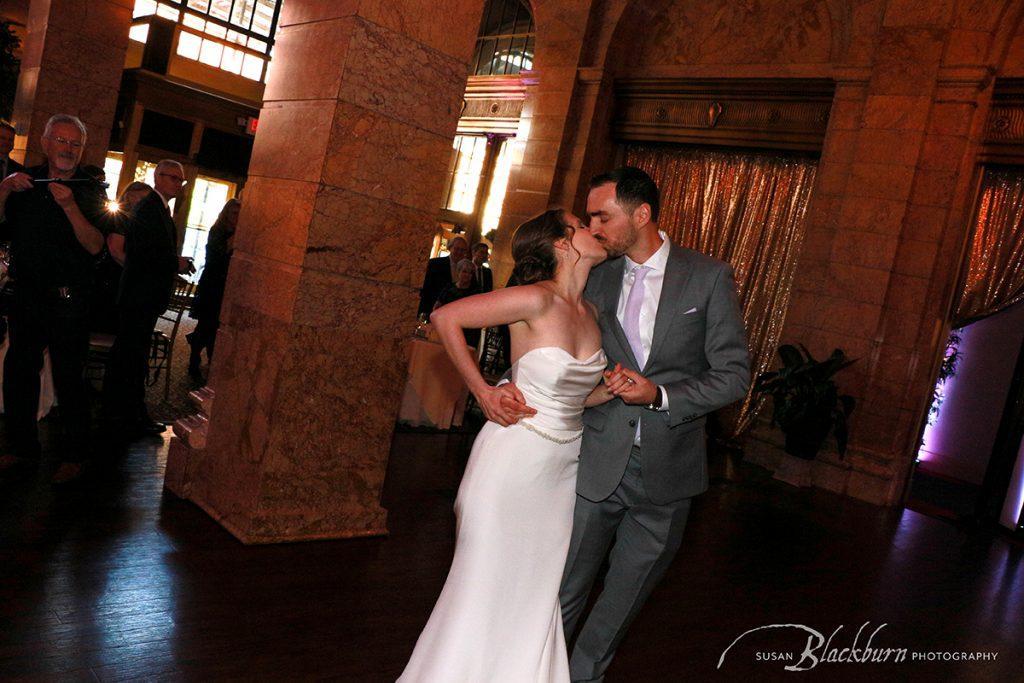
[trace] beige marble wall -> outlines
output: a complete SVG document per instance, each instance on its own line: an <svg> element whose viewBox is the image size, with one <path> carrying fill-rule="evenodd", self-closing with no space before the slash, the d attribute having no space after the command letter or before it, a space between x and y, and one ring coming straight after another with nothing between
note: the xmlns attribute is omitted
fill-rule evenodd
<svg viewBox="0 0 1024 683"><path fill-rule="evenodd" d="M386 514L379 503L395 417L405 376L405 345L415 324L417 294L433 230L482 6L481 0L437 4L423 0L324 3L314 0L289 0L285 4L245 195L211 379L217 398L211 417L205 453L194 452L187 495L244 542L258 543L385 534Z"/></svg>
<svg viewBox="0 0 1024 683"><path fill-rule="evenodd" d="M916 453L920 429L931 395L970 222L983 124L989 109L994 74L1018 75L1022 62L1021 3L1003 0L981 2L809 0L794 8L781 1L724 6L688 0L653 0L630 3L616 28L603 66L616 76L701 78L828 77L837 82L783 340L806 345L819 357L839 346L859 362L837 378L842 389L860 401L851 423L850 451L844 460L825 452L816 465L815 485L881 505L899 504ZM763 463L776 435L755 430L746 449ZM608 128L598 127L584 144L590 151L607 145Z"/></svg>
<svg viewBox="0 0 1024 683"><path fill-rule="evenodd" d="M13 118L18 130L15 156L25 158L30 165L42 161L40 138L48 118L57 113L73 114L83 119L89 134L82 162L102 165L108 146L123 69L134 0L31 0Z"/></svg>
<svg viewBox="0 0 1024 683"><path fill-rule="evenodd" d="M809 213L807 231L783 341L804 343L820 356L839 346L860 361L840 378L841 387L861 401L851 423L851 450L845 461L823 453L817 485L878 504L898 504L915 456L920 427L930 396L969 230L982 125L988 112L994 73L1012 77L1022 72L1024 3L1005 0L973 2L898 0L809 0L796 6L782 2L720 4L685 0L609 0L599 3L535 3L538 27L536 68L524 110L520 156L512 173L494 259L499 275L511 269L507 243L516 224L554 204L583 210L587 177L614 164L617 148L609 127L614 78L832 78L837 86ZM760 431L750 437L752 454L771 439Z"/></svg>

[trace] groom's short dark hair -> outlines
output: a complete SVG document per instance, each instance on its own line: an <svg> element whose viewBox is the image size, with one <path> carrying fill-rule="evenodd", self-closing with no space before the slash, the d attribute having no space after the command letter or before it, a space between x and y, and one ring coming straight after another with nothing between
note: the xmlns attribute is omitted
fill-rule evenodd
<svg viewBox="0 0 1024 683"><path fill-rule="evenodd" d="M614 183L616 187L616 201L624 210L631 212L644 203L650 204L651 212L651 220L656 222L659 216L660 206L659 190L652 178L644 171L635 167L624 166L595 176L590 180L589 189L593 189L609 183Z"/></svg>

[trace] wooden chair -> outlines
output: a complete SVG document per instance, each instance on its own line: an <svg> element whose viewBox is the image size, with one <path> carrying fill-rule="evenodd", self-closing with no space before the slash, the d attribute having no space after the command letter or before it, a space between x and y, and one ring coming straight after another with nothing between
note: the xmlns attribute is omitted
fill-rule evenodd
<svg viewBox="0 0 1024 683"><path fill-rule="evenodd" d="M159 381L160 375L164 373L164 401L168 400L169 396L170 380L174 346L181 320L187 310L191 308L197 285L182 278L177 278L171 300L166 311L160 315L159 319L171 323L170 335L158 329L154 330L148 366L150 371L147 380L147 386L153 386Z"/></svg>
<svg viewBox="0 0 1024 683"><path fill-rule="evenodd" d="M115 335L107 332L92 332L90 335L89 346L84 373L85 378L98 392L102 387L102 382L110 356L115 339Z"/></svg>

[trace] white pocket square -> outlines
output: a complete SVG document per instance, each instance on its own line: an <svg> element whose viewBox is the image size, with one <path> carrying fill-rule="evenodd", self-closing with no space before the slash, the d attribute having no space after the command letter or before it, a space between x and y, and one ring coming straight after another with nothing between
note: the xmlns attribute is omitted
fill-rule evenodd
<svg viewBox="0 0 1024 683"><path fill-rule="evenodd" d="M684 312L684 315L688 315L694 313L698 310L696 307L694 307Z"/></svg>

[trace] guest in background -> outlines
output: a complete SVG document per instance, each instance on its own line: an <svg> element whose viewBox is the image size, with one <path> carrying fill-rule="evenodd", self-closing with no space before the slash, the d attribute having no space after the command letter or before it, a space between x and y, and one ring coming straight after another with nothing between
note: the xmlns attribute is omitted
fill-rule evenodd
<svg viewBox="0 0 1024 683"><path fill-rule="evenodd" d="M145 382L148 371L148 358L154 329L160 314L166 310L173 293L176 275L180 272L194 272L190 260L178 256L177 230L169 209L169 201L179 196L185 183L184 170L179 162L164 159L156 165L153 190L136 204L125 227L124 242L124 266L118 294L118 329L104 381L104 399L108 416L128 439L163 433L165 426L151 419L145 404Z"/></svg>
<svg viewBox="0 0 1024 683"><path fill-rule="evenodd" d="M430 314L438 297L443 290L454 282L456 277L456 266L463 260L469 257L469 245L465 238L457 236L448 241L449 256L433 258L429 260L420 294L420 302L418 313L421 316Z"/></svg>
<svg viewBox="0 0 1024 683"><path fill-rule="evenodd" d="M489 246L483 242L479 242L472 247L472 261L475 267L476 275L476 282L481 292L489 292L493 290L493 273L486 265L489 259Z"/></svg>
<svg viewBox="0 0 1024 683"><path fill-rule="evenodd" d="M511 365L511 340L509 326L507 325L498 326L498 333L500 340L502 351L502 358L505 364ZM507 281L505 287L513 287L519 285L518 279L513 271Z"/></svg>
<svg viewBox="0 0 1024 683"><path fill-rule="evenodd" d="M14 126L5 120L0 119L0 181L12 173L24 170L22 165L9 157L14 147L16 131ZM9 292L0 286L0 344L6 339L7 327L6 316L10 301L7 296ZM6 277L6 262L0 265L0 281ZM5 262L8 255L6 251L6 245L2 245L3 253L1 257ZM0 214L0 224L5 219Z"/></svg>
<svg viewBox="0 0 1024 683"><path fill-rule="evenodd" d="M208 362L212 359L230 261L233 250L233 240L242 204L236 199L229 199L211 229L207 240L205 266L199 281L196 298L190 315L198 321L195 330L186 336L191 348L188 372L194 381L202 383L203 379L200 369L201 353L205 348Z"/></svg>
<svg viewBox="0 0 1024 683"><path fill-rule="evenodd" d="M110 253L116 263L123 267L125 262L125 239L136 205L153 191L152 187L146 183L139 181L134 181L127 186L117 201L116 210L112 211L111 231L107 238L107 246Z"/></svg>
<svg viewBox="0 0 1024 683"><path fill-rule="evenodd" d="M476 267L473 261L469 259L464 259L457 264L455 281L449 285L440 293L434 306L434 310L454 301L476 294L481 292L475 280L476 274ZM467 345L476 348L479 344L481 329L463 329Z"/></svg>
<svg viewBox="0 0 1024 683"><path fill-rule="evenodd" d="M11 239L11 273L17 284L9 317L10 346L4 364L3 388L7 439L12 450L0 456L0 471L16 469L39 459L41 449L36 426L44 348L49 350L61 426L58 444L62 463L53 476L53 484L69 483L80 476L89 453L90 409L83 373L89 342L88 306L94 281L95 259L102 252L109 219L103 187L78 168L88 132L80 119L60 113L47 120L41 140L45 163L10 175L0 182L0 208L6 219L3 228ZM46 179L58 179L69 182L39 182Z"/></svg>
<svg viewBox="0 0 1024 683"><path fill-rule="evenodd" d="M116 203L107 206L110 213L110 231L106 238L107 253L98 263L96 269L96 284L91 309L91 331L116 334L118 323L118 310L117 303L121 277L125 260L125 236L135 205L153 191L152 187L142 181L134 181L127 186Z"/></svg>
<svg viewBox="0 0 1024 683"><path fill-rule="evenodd" d="M16 161L9 157L14 147L16 131L14 126L6 121L0 120L0 180L15 172L22 171L24 167Z"/></svg>

